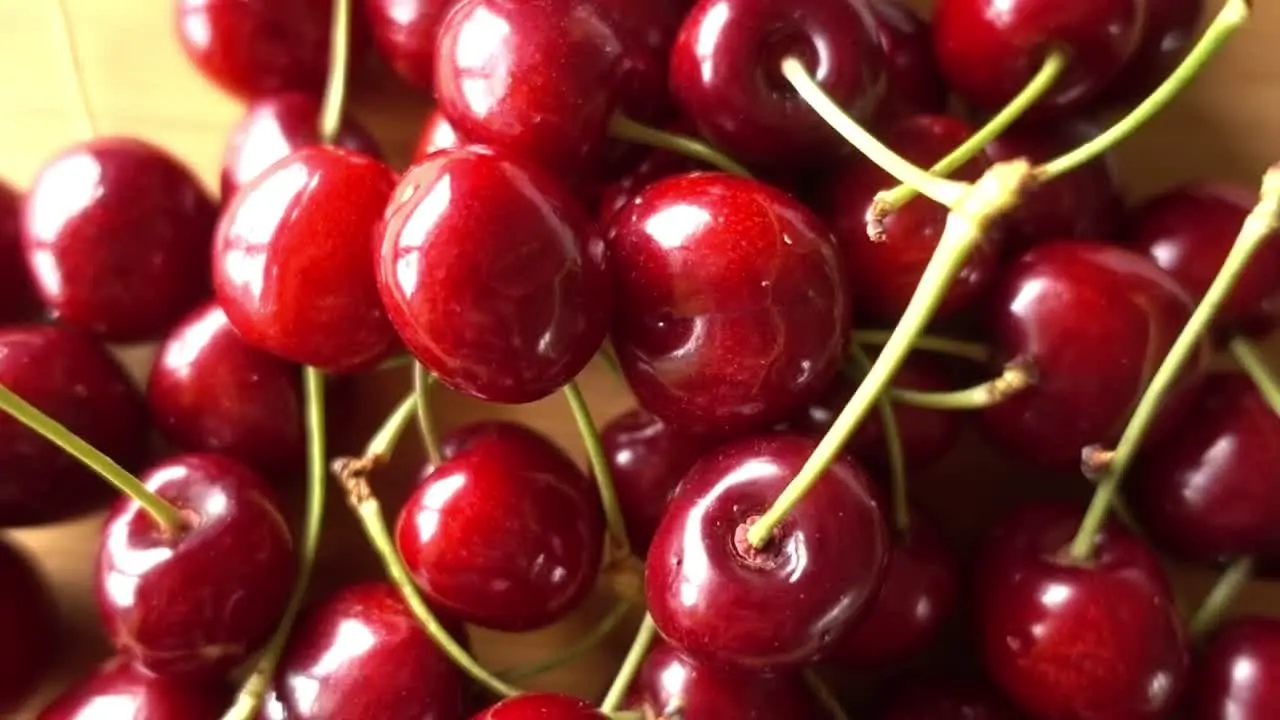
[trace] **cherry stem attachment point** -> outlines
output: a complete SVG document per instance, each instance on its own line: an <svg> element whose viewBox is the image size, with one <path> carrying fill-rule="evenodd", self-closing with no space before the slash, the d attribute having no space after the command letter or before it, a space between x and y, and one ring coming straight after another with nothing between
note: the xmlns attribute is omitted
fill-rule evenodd
<svg viewBox="0 0 1280 720"><path fill-rule="evenodd" d="M610 686L600 706L601 712L613 713L622 702L657 634L656 627L650 615L646 614L616 676Z"/></svg>
<svg viewBox="0 0 1280 720"><path fill-rule="evenodd" d="M596 482L603 508L613 550L624 555L630 554L631 550L623 516L604 448L588 407L575 379L565 385L563 391L568 402L587 452L591 470Z"/></svg>
<svg viewBox="0 0 1280 720"><path fill-rule="evenodd" d="M773 504L748 530L747 539L755 548L764 548L777 526L818 481L868 414L875 401L887 388L941 304L952 281L960 271L993 223L1017 204L1027 186L1031 170L1029 163L1019 159L996 163L968 191L950 214L938 244L900 321L860 385L806 462Z"/></svg>
<svg viewBox="0 0 1280 720"><path fill-rule="evenodd" d="M979 343L927 335L920 335L913 346L914 350L952 356L981 364L990 362L992 353L989 347ZM861 330L852 332L854 346L877 347L885 345L892 335L892 331L880 330Z"/></svg>
<svg viewBox="0 0 1280 720"><path fill-rule="evenodd" d="M1243 557L1228 566L1206 596L1188 624L1188 631L1192 638L1201 639L1215 629L1252 577L1255 563L1251 557Z"/></svg>
<svg viewBox="0 0 1280 720"><path fill-rule="evenodd" d="M443 461L443 455L435 426L431 403L432 391L437 380L423 365L415 362L413 372L413 385L418 426L427 458L432 466L437 466Z"/></svg>
<svg viewBox="0 0 1280 720"><path fill-rule="evenodd" d="M743 166L718 149L697 138L656 128L643 124L620 113L616 113L610 118L609 133L614 138L663 150L701 162L731 174L743 177L751 177L751 173Z"/></svg>
<svg viewBox="0 0 1280 720"><path fill-rule="evenodd" d="M510 681L515 682L539 675L563 666L577 659L595 647L617 628L626 617L633 606L630 602L623 600L615 603L608 613L586 634L574 643L553 656L529 666L501 673Z"/></svg>
<svg viewBox="0 0 1280 720"><path fill-rule="evenodd" d="M827 712L830 720L849 720L849 716L844 710L840 703L828 685L814 669L810 668L803 671L803 678L812 693L819 703Z"/></svg>
<svg viewBox="0 0 1280 720"><path fill-rule="evenodd" d="M910 512L907 476L900 432L892 403L887 393L883 393L876 399L877 407L881 420L889 464L891 497L894 526L898 533L906 535L910 527ZM872 366L872 361L860 347L853 345L850 349L850 353L858 367L858 376L863 378Z"/></svg>
<svg viewBox="0 0 1280 720"><path fill-rule="evenodd" d="M953 391L939 392L921 391L895 387L889 392L894 402L923 409L943 411L969 411L985 409L996 406L1037 383L1038 376L1035 366L1029 359L1016 359L1006 365L1000 376L969 388Z"/></svg>
<svg viewBox="0 0 1280 720"><path fill-rule="evenodd" d="M319 124L319 132L322 144L333 144L338 136L341 128L349 67L351 15L351 0L333 0L330 45L329 69Z"/></svg>
<svg viewBox="0 0 1280 720"><path fill-rule="evenodd" d="M1094 451L1099 460L1090 464L1088 451L1081 470L1096 477L1099 484L1070 548L1071 558L1078 562L1087 561L1093 550L1096 534L1104 522L1118 493L1120 484L1136 455L1142 440L1153 423L1164 400L1176 384L1186 364L1202 345L1202 341L1250 260L1266 243L1280 222L1280 163L1268 170L1263 181L1259 202L1247 218L1220 270L1149 383L1114 449L1110 451Z"/></svg>
<svg viewBox="0 0 1280 720"><path fill-rule="evenodd" d="M1253 382L1259 393L1277 415L1280 415L1280 387L1261 350L1250 340L1243 336L1237 336L1230 341L1229 350L1236 363Z"/></svg>

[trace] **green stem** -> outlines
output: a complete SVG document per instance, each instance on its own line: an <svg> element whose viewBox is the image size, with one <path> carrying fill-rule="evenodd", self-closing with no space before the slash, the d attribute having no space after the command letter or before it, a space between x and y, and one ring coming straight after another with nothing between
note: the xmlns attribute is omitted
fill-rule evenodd
<svg viewBox="0 0 1280 720"><path fill-rule="evenodd" d="M411 391L397 406L371 437L364 450L364 458L376 463L388 462L401 437L414 417L419 404L419 397L416 391Z"/></svg>
<svg viewBox="0 0 1280 720"><path fill-rule="evenodd" d="M900 432L893 404L886 393L882 393L876 402L882 423L890 469L892 510L895 529L901 534L907 534L910 526L910 511L907 476ZM850 348L850 353L858 366L859 374L864 378L872 366L872 362L864 350L855 345Z"/></svg>
<svg viewBox="0 0 1280 720"><path fill-rule="evenodd" d="M442 461L443 455L434 422L434 417L431 406L431 396L436 380L434 376L428 372L422 364L415 362L413 372L413 383L416 400L416 411L419 429L428 460L432 466L438 466Z"/></svg>
<svg viewBox="0 0 1280 720"><path fill-rule="evenodd" d="M414 358L410 355L404 354L400 354L384 361L375 368L375 372L380 372L409 366L415 363Z"/></svg>
<svg viewBox="0 0 1280 720"><path fill-rule="evenodd" d="M752 177L748 170L721 151L696 138L663 130L642 124L620 113L616 113L610 118L609 134L615 138L664 150L699 161L728 173L743 177Z"/></svg>
<svg viewBox="0 0 1280 720"><path fill-rule="evenodd" d="M875 401L886 389L910 352L917 337L922 334L941 303L951 282L962 268L993 222L1017 203L1031 170L1024 159L997 163L985 173L950 214L937 247L897 327L848 403L801 469L774 503L748 531L748 540L755 548L763 548L769 541L776 527L819 480L864 419Z"/></svg>
<svg viewBox="0 0 1280 720"><path fill-rule="evenodd" d="M621 666L600 706L601 711L608 713L614 712L622 702L644 659L656 635L656 627L650 615L646 614L634 640L625 657Z"/></svg>
<svg viewBox="0 0 1280 720"><path fill-rule="evenodd" d="M1248 20L1251 10L1248 0L1226 0L1225 4L1197 43L1179 65L1150 95L1110 128L1085 144L1035 169L1037 183L1044 183L1070 172L1094 160L1125 139L1160 111L1189 85L1199 71L1235 31Z"/></svg>
<svg viewBox="0 0 1280 720"><path fill-rule="evenodd" d="M971 411L989 408L1001 403L1035 384L1037 376L1034 366L1028 361L1014 361L1006 365L1000 376L974 386L960 390L940 392L921 391L896 387L889 392L895 402L918 408L943 411Z"/></svg>
<svg viewBox="0 0 1280 720"><path fill-rule="evenodd" d="M831 720L849 720L849 717L832 691L814 669L810 668L803 672L804 679L813 694L828 713Z"/></svg>
<svg viewBox="0 0 1280 720"><path fill-rule="evenodd" d="M351 23L351 0L333 0L330 45L329 70L319 125L319 132L322 143L333 145L340 131L345 101L349 63L350 29Z"/></svg>
<svg viewBox="0 0 1280 720"><path fill-rule="evenodd" d="M0 409L33 431L53 443L111 484L119 491L139 503L166 533L177 535L185 525L180 512L171 504L157 495L137 478L113 460L77 436L67 428L4 386L0 384Z"/></svg>
<svg viewBox="0 0 1280 720"><path fill-rule="evenodd" d="M1239 278L1256 252L1265 245L1280 219L1280 164L1269 169L1264 179L1259 202L1247 218L1220 270L1148 385L1113 451L1085 451L1102 459L1098 467L1085 469L1097 478L1098 486L1070 548L1071 557L1078 562L1086 561L1091 555L1096 535L1106 518L1123 478L1134 458L1143 438L1157 416L1165 398L1177 382L1185 365L1202 346L1202 341Z"/></svg>
<svg viewBox="0 0 1280 720"><path fill-rule="evenodd" d="M621 369L620 363L613 348L606 344L599 351L598 356L605 365L615 377L620 378L625 377Z"/></svg>
<svg viewBox="0 0 1280 720"><path fill-rule="evenodd" d="M1245 557L1237 560L1225 570L1198 608L1188 626L1190 635L1194 638L1202 638L1214 629L1251 579L1254 568L1253 558Z"/></svg>
<svg viewBox="0 0 1280 720"><path fill-rule="evenodd" d="M627 617L632 606L629 601L619 601L599 623L588 633L567 648L544 660L529 666L503 673L508 680L515 682L539 675L570 663L598 645Z"/></svg>
<svg viewBox="0 0 1280 720"><path fill-rule="evenodd" d="M913 349L925 352L948 355L982 364L989 362L991 358L991 349L979 343L927 335L921 335L917 339ZM884 330L862 330L853 332L853 342L858 346L877 347L886 345L893 332Z"/></svg>
<svg viewBox="0 0 1280 720"><path fill-rule="evenodd" d="M1278 383L1260 349L1250 339L1238 335L1230 341L1229 350L1238 365L1252 381L1262 397L1276 414L1280 416L1280 383Z"/></svg>
<svg viewBox="0 0 1280 720"><path fill-rule="evenodd" d="M564 388L564 393L570 407L587 452L591 468L596 481L613 547L619 552L625 555L630 553L630 546L623 516L603 445L589 410L576 381L570 381Z"/></svg>
<svg viewBox="0 0 1280 720"><path fill-rule="evenodd" d="M94 137L97 133L97 126L96 117L89 99L84 79L83 66L67 6L67 0L57 0L58 13L67 47L68 55L73 76L73 86L79 102L83 122L89 138Z"/></svg>

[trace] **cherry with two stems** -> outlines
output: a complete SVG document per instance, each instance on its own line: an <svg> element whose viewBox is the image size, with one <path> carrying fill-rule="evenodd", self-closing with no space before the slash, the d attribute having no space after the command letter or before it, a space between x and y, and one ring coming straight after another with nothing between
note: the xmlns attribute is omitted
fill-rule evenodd
<svg viewBox="0 0 1280 720"><path fill-rule="evenodd" d="M0 712L14 712L36 690L56 661L62 642L56 605L51 590L26 553L8 541L0 539L0 585L4 590L0 597L0 635L4 640L0 647Z"/></svg>
<svg viewBox="0 0 1280 720"><path fill-rule="evenodd" d="M35 720L98 720L102 718L145 718L149 720L218 720L226 707L229 694L225 687L188 678L158 676L144 670L125 657L119 656L104 663L61 694L37 715Z"/></svg>
<svg viewBox="0 0 1280 720"><path fill-rule="evenodd" d="M6 183L0 181L0 323L6 324L33 321L42 313L42 306L34 287L24 256L21 238L22 208L22 199L18 192Z"/></svg>

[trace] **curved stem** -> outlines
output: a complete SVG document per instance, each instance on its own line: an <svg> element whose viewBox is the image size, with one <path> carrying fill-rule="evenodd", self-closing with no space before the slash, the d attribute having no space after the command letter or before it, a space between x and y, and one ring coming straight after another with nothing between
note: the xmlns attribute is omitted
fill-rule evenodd
<svg viewBox="0 0 1280 720"><path fill-rule="evenodd" d="M419 396L415 389L406 395L373 435L365 447L364 458L373 462L380 463L388 462L401 437L414 417L419 404Z"/></svg>
<svg viewBox="0 0 1280 720"><path fill-rule="evenodd" d="M1189 633L1194 639L1202 638L1214 629L1251 579L1254 568L1253 558L1245 557L1237 560L1225 570L1198 608L1188 626Z"/></svg>
<svg viewBox="0 0 1280 720"><path fill-rule="evenodd" d="M1230 341L1229 350L1238 365L1252 381L1262 397L1276 414L1280 416L1280 383L1278 383L1260 349L1250 339L1238 335Z"/></svg>
<svg viewBox="0 0 1280 720"><path fill-rule="evenodd" d="M1226 0L1225 4L1197 43L1174 71L1144 100L1135 107L1124 117L1100 135L1081 146L1037 168L1035 172L1037 181L1043 183L1068 173L1092 161L1126 138L1160 111L1189 85L1199 71L1227 40L1249 17L1251 10L1248 0Z"/></svg>
<svg viewBox="0 0 1280 720"><path fill-rule="evenodd" d="M1177 382L1184 367L1195 352L1252 257L1268 240L1280 220L1280 164L1269 169L1263 181L1260 201L1247 218L1220 270L1148 385L1115 448L1110 452L1086 448L1085 472L1096 477L1099 484L1070 548L1071 557L1078 562L1086 561L1091 554L1097 532L1104 522L1120 484L1148 429L1152 425L1165 398ZM1101 460L1095 466L1087 461L1091 455Z"/></svg>
<svg viewBox="0 0 1280 720"><path fill-rule="evenodd" d="M68 55L73 77L73 85L80 107L83 123L88 137L92 139L97 133L97 122L85 86L83 68L69 13L66 6L68 0L57 0L58 13L67 47Z"/></svg>
<svg viewBox="0 0 1280 720"><path fill-rule="evenodd" d="M416 400L416 412L419 428L427 458L432 466L437 466L441 463L443 456L437 433L435 429L434 418L431 406L431 394L436 381L435 377L428 372L422 364L414 362L413 383Z"/></svg>
<svg viewBox="0 0 1280 720"><path fill-rule="evenodd" d="M969 189L969 184L937 177L910 162L884 144L854 120L832 99L812 76L801 59L789 55L781 61L781 72L799 96L835 130L860 152L901 183L912 187L925 196L949 208L955 208Z"/></svg>
<svg viewBox="0 0 1280 720"><path fill-rule="evenodd" d="M502 673L506 678L513 682L533 677L568 664L596 646L614 630L628 614L633 604L627 601L619 601L593 629L569 647L544 660L530 666Z"/></svg>
<svg viewBox="0 0 1280 720"><path fill-rule="evenodd" d="M330 45L329 70L319 124L319 132L322 143L331 145L339 134L342 122L349 64L350 29L351 23L351 0L333 0Z"/></svg>
<svg viewBox="0 0 1280 720"><path fill-rule="evenodd" d="M804 679L810 690L828 714L831 720L849 720L849 717L830 688L813 668L808 668L803 673Z"/></svg>
<svg viewBox="0 0 1280 720"><path fill-rule="evenodd" d="M890 471L892 511L895 529L901 534L907 534L910 526L910 510L907 477L900 433L893 404L886 393L882 393L876 401L883 428ZM872 368L872 362L865 352L855 345L850 348L850 353L859 367L859 372L863 377Z"/></svg>
<svg viewBox="0 0 1280 720"><path fill-rule="evenodd" d="M67 428L4 386L0 384L0 409L33 431L59 447L112 485L119 491L139 503L166 533L175 534L181 531L184 525L180 512L167 501L157 495L137 478L113 460L76 435Z"/></svg>
<svg viewBox="0 0 1280 720"><path fill-rule="evenodd" d="M655 128L636 121L620 113L615 113L610 119L609 134L615 138L664 150L699 161L728 173L744 177L751 177L751 173L744 167L721 151L696 138Z"/></svg>
<svg viewBox="0 0 1280 720"><path fill-rule="evenodd" d="M877 397L884 392L910 352L916 339L925 329L940 305L951 282L962 268L993 222L1016 204L1030 174L1030 166L1024 159L997 163L985 173L950 214L938 245L897 327L848 403L796 476L767 511L748 531L748 540L756 549L766 546L778 524L818 481L866 416Z"/></svg>
<svg viewBox="0 0 1280 720"><path fill-rule="evenodd" d="M982 364L989 362L991 358L991 349L980 343L920 334L913 346L915 350L953 356ZM892 335L892 331L880 330L861 330L852 333L853 343L861 346L876 347L885 345Z"/></svg>
<svg viewBox="0 0 1280 720"><path fill-rule="evenodd" d="M630 553L630 546L623 516L602 442L593 421L589 409L576 382L571 380L564 388L564 393L570 407L587 452L592 472L595 478L603 507L608 529L615 550L625 555Z"/></svg>
<svg viewBox="0 0 1280 720"><path fill-rule="evenodd" d="M954 391L938 392L922 391L900 388L891 389L890 394L894 401L917 408L944 411L966 411L979 410L995 406L1035 384L1037 380L1037 374L1033 364L1028 360L1016 360L1007 364L1000 376L969 388Z"/></svg>
<svg viewBox="0 0 1280 720"><path fill-rule="evenodd" d="M600 706L601 711L608 713L615 711L622 702L644 659L656 635L656 627L650 615L646 613L645 617L630 648L629 649L617 674Z"/></svg>

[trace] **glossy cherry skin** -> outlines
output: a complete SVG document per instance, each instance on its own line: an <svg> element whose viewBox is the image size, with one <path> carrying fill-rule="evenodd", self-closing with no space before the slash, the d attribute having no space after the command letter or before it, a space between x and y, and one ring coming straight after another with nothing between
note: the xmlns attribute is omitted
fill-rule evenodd
<svg viewBox="0 0 1280 720"><path fill-rule="evenodd" d="M869 607L879 588L890 548L879 493L861 468L847 459L838 459L780 525L767 547L755 551L746 540L748 525L765 512L816 447L815 440L782 434L740 440L718 448L698 462L681 483L653 540L646 564L646 597L653 620L664 637L695 660L725 666L775 670L816 660Z"/></svg>
<svg viewBox="0 0 1280 720"><path fill-rule="evenodd" d="M365 0L362 4L374 42L386 61L400 78L415 88L429 92L433 90L435 46L441 23L448 10L455 4L454 0Z"/></svg>
<svg viewBox="0 0 1280 720"><path fill-rule="evenodd" d="M589 594L597 577L604 539L602 510L593 486L567 456L534 434L490 431L468 435L464 447L432 471L413 493L400 514L395 533L397 546L416 583L435 606L462 620L498 630L519 631L543 627L567 615Z"/></svg>
<svg viewBox="0 0 1280 720"><path fill-rule="evenodd" d="M457 390L493 402L526 403L545 397L573 379L591 360L604 342L613 304L604 241L585 211L558 182L535 166L512 155L475 146L434 154L411 168L400 181L379 230L378 285L394 326L412 353L444 383Z"/></svg>
<svg viewBox="0 0 1280 720"><path fill-rule="evenodd" d="M163 675L199 675L213 678L244 662L274 630L283 613L294 580L296 562L291 534L271 488L254 471L228 458L211 454L178 455L151 468L141 479L153 491L181 511L188 526L170 537L136 501L122 497L105 522L97 560L96 583L98 605L106 632L115 646L150 672Z"/></svg>
<svg viewBox="0 0 1280 720"><path fill-rule="evenodd" d="M1141 35L1145 0L1104 0L1064 3L1054 0L940 0L933 15L934 47L939 65L951 89L975 107L994 111L1003 107L1027 85L1040 68L1047 54L1057 48L1067 54L1067 65L1061 76L1035 107L1042 114L1062 114L1092 100L1118 75L1135 50Z"/></svg>
<svg viewBox="0 0 1280 720"><path fill-rule="evenodd" d="M994 530L979 560L977 582L978 629L988 672L1006 694L1032 716L1069 720L1106 717L1165 718L1174 707L1186 677L1188 653L1180 618L1158 559L1140 540L1112 522L1099 535L1091 561L1080 565L1063 559L1083 515L1069 507L1038 505L1021 508Z"/></svg>
<svg viewBox="0 0 1280 720"><path fill-rule="evenodd" d="M0 587L5 588L0 595L0 637L5 638L0 645L0 712L15 712L22 703L40 684L58 656L59 637L57 611L54 599L44 580L24 552L0 538Z"/></svg>
<svg viewBox="0 0 1280 720"><path fill-rule="evenodd" d="M1148 201L1134 211L1126 233L1135 250L1144 253L1179 282L1195 298L1201 298L1208 289L1227 256L1246 218L1257 201L1256 194L1232 185L1201 186L1191 185L1173 189ZM1264 336L1280 323L1280 246L1278 233L1273 235L1252 259L1233 289L1215 322L1222 333L1241 332Z"/></svg>
<svg viewBox="0 0 1280 720"><path fill-rule="evenodd" d="M474 716L471 720L606 720L606 716L595 709L592 704L574 697L549 693L527 693L522 695L506 699Z"/></svg>
<svg viewBox="0 0 1280 720"><path fill-rule="evenodd" d="M1205 4L1202 0L1145 0L1146 7L1144 27L1138 46L1117 78L1110 83L1101 101L1107 104L1125 106L1135 105L1149 95L1182 61L1196 40L1196 32Z"/></svg>
<svg viewBox="0 0 1280 720"><path fill-rule="evenodd" d="M1272 618L1248 617L1227 621L1212 634L1193 663L1189 684L1186 718L1190 720L1258 720L1280 716L1280 622Z"/></svg>
<svg viewBox="0 0 1280 720"><path fill-rule="evenodd" d="M304 93L295 92L263 96L250 103L244 116L232 130L223 158L221 177L221 194L225 204L238 190L271 166L301 148L321 144L319 129L321 105L317 99ZM343 117L334 145L380 158L381 152L375 139L353 118Z"/></svg>
<svg viewBox="0 0 1280 720"><path fill-rule="evenodd" d="M129 470L143 462L147 447L147 425L145 403L125 371L97 340L80 331L62 326L18 326L0 328L0 384L12 391ZM108 484L54 444L7 415L0 412L0 527L47 524L72 517L106 506L115 496Z"/></svg>
<svg viewBox="0 0 1280 720"><path fill-rule="evenodd" d="M825 213L846 257L857 312L882 321L895 322L905 310L942 235L950 211L926 197L916 197L884 217L882 238L872 239L867 232L867 222L875 195L898 184L890 175L862 156L851 158L835 176L827 194ZM889 146L919 166L929 167L971 136L973 130L963 121L944 115L917 115L901 119L890 126L882 139ZM953 281L938 311L939 318L949 316L966 307L991 282L996 272L1000 246L998 233L988 233ZM952 175L957 179L972 181L980 177L990 164L980 155Z"/></svg>
<svg viewBox="0 0 1280 720"><path fill-rule="evenodd" d="M931 25L902 0L873 0L865 4L870 8L873 19L873 32L884 58L886 78L886 89L878 110L878 117L889 120L910 115L943 113L947 107L948 91L933 54Z"/></svg>
<svg viewBox="0 0 1280 720"><path fill-rule="evenodd" d="M384 720L462 720L468 680L426 634L393 585L379 581L345 588L310 611L295 628L259 717L263 720L333 720L345 718L380 718Z"/></svg>
<svg viewBox="0 0 1280 720"><path fill-rule="evenodd" d="M1010 452L1048 467L1078 471L1085 446L1116 441L1143 391L1194 310L1190 299L1174 280L1145 257L1123 248L1087 241L1056 241L1033 248L1010 265L993 295L985 318L997 364L1026 357L1038 370L1036 384L982 413L982 424L989 437ZM1160 436L1183 416L1208 365L1208 343L1202 343L1193 355L1180 380L1162 406L1156 427L1149 438Z"/></svg>
<svg viewBox="0 0 1280 720"><path fill-rule="evenodd" d="M255 468L269 476L285 476L301 468L304 451L303 411L299 383L299 368L248 345L231 326L218 304L210 303L192 313L169 335L157 354L147 383L147 401L153 423L168 439L183 450L217 452Z"/></svg>
<svg viewBox="0 0 1280 720"><path fill-rule="evenodd" d="M843 361L844 338L850 323L850 304L845 271L829 230L798 201L760 182L716 173L692 173L655 182L613 219L608 241L619 301L612 337L623 370L642 407L683 431L732 432L767 426L788 416L821 392Z"/></svg>
<svg viewBox="0 0 1280 720"><path fill-rule="evenodd" d="M6 324L30 321L40 314L42 306L33 286L23 253L21 238L22 199L16 191L7 184L0 182L0 323Z"/></svg>
<svg viewBox="0 0 1280 720"><path fill-rule="evenodd" d="M353 371L376 363L392 350L396 337L382 306L375 282L372 251L377 224L395 186L395 176L385 164L362 154L331 147L305 147L269 168L239 192L221 217L214 244L214 286L217 297L232 325L248 343L284 359L333 372Z"/></svg>
<svg viewBox="0 0 1280 720"><path fill-rule="evenodd" d="M116 720L125 718L149 720L218 720L229 706L232 696L225 688L188 679L156 676L143 670L124 657L116 657L102 665L58 697L37 716L36 720Z"/></svg>
<svg viewBox="0 0 1280 720"><path fill-rule="evenodd" d="M886 698L882 700L879 714L875 716L880 720L1022 720L1021 715L993 690L980 683L949 677L922 677L896 683Z"/></svg>
<svg viewBox="0 0 1280 720"><path fill-rule="evenodd" d="M616 179L602 188L597 205L596 217L602 227L608 227L617 213L625 207L650 185L663 178L709 168L696 161L686 157L661 150L653 150L632 168Z"/></svg>
<svg viewBox="0 0 1280 720"><path fill-rule="evenodd" d="M26 200L23 222L23 249L36 286L45 304L57 319L89 330L113 342L132 342L156 339L209 294L209 249L216 218L214 205L194 175L167 152L144 141L128 138L99 138L70 147L46 164L33 183Z"/></svg>
<svg viewBox="0 0 1280 720"><path fill-rule="evenodd" d="M418 163L432 153L442 150L456 148L466 144L441 112L437 109L430 113L423 127L413 154L413 163Z"/></svg>

